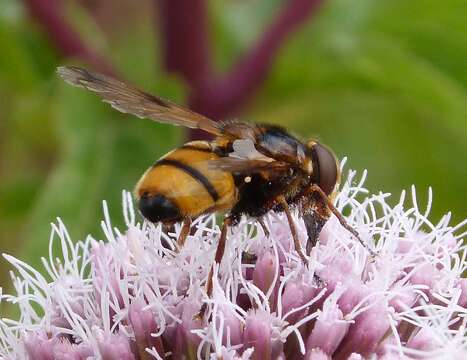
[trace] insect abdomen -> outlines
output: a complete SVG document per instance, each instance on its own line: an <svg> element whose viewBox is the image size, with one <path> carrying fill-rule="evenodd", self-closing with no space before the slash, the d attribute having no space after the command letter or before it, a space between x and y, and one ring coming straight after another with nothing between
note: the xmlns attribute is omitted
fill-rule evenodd
<svg viewBox="0 0 467 360"><path fill-rule="evenodd" d="M187 144L170 152L157 161L141 178L136 187L136 195L139 201L139 207L144 217L153 222L168 222L179 221L186 217L195 217L204 213L228 209L232 207L236 200L237 195L233 177L230 173L209 168L208 161L220 158L212 151L209 143L202 141L194 141Z"/></svg>

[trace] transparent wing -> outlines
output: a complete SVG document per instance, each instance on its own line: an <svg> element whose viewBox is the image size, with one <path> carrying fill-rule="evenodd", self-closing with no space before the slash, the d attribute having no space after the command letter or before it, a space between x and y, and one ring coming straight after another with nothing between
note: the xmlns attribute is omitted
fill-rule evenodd
<svg viewBox="0 0 467 360"><path fill-rule="evenodd" d="M242 174L265 172L274 172L274 173L286 171L290 168L290 164L280 161L268 161L260 160L242 159L231 157L225 157L217 159L208 161L209 168L214 169L235 173Z"/></svg>
<svg viewBox="0 0 467 360"><path fill-rule="evenodd" d="M206 117L161 98L142 91L130 85L108 76L77 67L71 66L69 67L59 67L57 70L58 75L68 83L74 86L81 87L94 92L100 96L104 101L110 103L112 107L124 113L132 114L142 118L147 118L159 122L183 126L190 128L197 128L216 135L222 134L221 126L226 126L226 124L217 123Z"/></svg>
<svg viewBox="0 0 467 360"><path fill-rule="evenodd" d="M234 139L248 139L254 142L259 134L261 133L261 129L257 125L245 122L242 122L238 120L230 120L226 121L220 122L218 126L220 127L222 134Z"/></svg>

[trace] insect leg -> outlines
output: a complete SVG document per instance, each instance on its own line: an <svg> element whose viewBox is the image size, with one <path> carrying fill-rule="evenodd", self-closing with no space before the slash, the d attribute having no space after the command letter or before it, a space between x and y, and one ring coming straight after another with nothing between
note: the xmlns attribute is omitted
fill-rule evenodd
<svg viewBox="0 0 467 360"><path fill-rule="evenodd" d="M362 240L358 232L346 222L345 218L342 215L335 207L332 202L329 198L318 185L314 184L311 187L310 191L318 193L329 209L336 217L342 226L353 235L354 235L363 247L369 252L370 256L374 259L377 255L374 251L370 249L368 245Z"/></svg>
<svg viewBox="0 0 467 360"><path fill-rule="evenodd" d="M216 264L220 264L224 253L227 236L228 229L232 222L232 218L227 216L224 220L222 228L221 233L217 247L214 260ZM206 292L209 298L211 297L213 289L214 264L213 264L208 275L206 286ZM204 303L201 308L200 313L197 315L201 318L203 317L207 307L207 303Z"/></svg>
<svg viewBox="0 0 467 360"><path fill-rule="evenodd" d="M183 222L182 227L178 238L177 241L177 246L179 252L183 247L185 243L186 239L190 232L192 220L188 217L183 220Z"/></svg>
<svg viewBox="0 0 467 360"><path fill-rule="evenodd" d="M270 233L263 219L262 218L258 218L257 220L260 225L261 226L264 233L266 237L269 237L270 235Z"/></svg>
<svg viewBox="0 0 467 360"><path fill-rule="evenodd" d="M304 264L308 264L308 260L304 254L299 240L298 235L288 204L286 200L283 196L281 196L277 198L277 199L279 203L283 208L287 218L291 232L294 243L295 250L296 250Z"/></svg>

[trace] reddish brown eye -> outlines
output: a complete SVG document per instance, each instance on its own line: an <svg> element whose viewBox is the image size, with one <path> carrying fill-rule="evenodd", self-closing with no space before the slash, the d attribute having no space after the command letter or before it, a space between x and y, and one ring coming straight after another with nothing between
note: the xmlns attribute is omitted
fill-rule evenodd
<svg viewBox="0 0 467 360"><path fill-rule="evenodd" d="M338 168L337 164L336 159L331 151L318 143L313 146L312 150L314 153L313 159L317 161L317 170L315 166L315 180L321 189L328 195L330 195L334 189L335 186L338 179Z"/></svg>

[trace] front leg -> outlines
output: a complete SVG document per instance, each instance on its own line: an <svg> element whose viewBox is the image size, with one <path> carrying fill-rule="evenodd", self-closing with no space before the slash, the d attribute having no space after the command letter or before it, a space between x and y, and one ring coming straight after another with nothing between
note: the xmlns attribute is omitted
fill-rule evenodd
<svg viewBox="0 0 467 360"><path fill-rule="evenodd" d="M277 199L278 202L282 207L287 217L292 236L294 242L294 246L296 251L299 255L304 264L306 265L308 264L308 260L306 256L304 255L298 236L297 230L287 202L284 196L279 196Z"/></svg>
<svg viewBox="0 0 467 360"><path fill-rule="evenodd" d="M327 207L336 217L342 226L354 236L360 243L369 253L372 260L376 258L377 254L371 249L369 247L361 238L358 232L351 226L347 222L343 216L335 207L332 202L329 198L318 185L314 184L310 187L309 194L314 194L312 193L318 194L323 202Z"/></svg>

